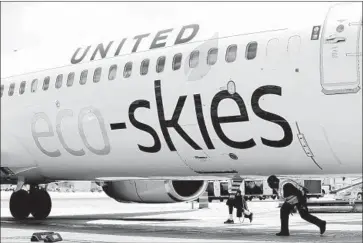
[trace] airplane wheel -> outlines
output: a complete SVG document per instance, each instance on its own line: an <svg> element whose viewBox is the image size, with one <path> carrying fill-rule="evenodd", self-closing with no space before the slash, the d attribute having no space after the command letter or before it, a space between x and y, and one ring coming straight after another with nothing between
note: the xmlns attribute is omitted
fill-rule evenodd
<svg viewBox="0 0 363 243"><path fill-rule="evenodd" d="M362 200L362 193L358 193L357 198L357 200Z"/></svg>
<svg viewBox="0 0 363 243"><path fill-rule="evenodd" d="M35 190L30 193L30 198L31 212L32 216L36 219L43 219L47 218L51 211L52 205L51 199L49 194L47 191L43 190Z"/></svg>
<svg viewBox="0 0 363 243"><path fill-rule="evenodd" d="M26 219L29 215L30 213L30 209L29 205L30 197L28 192L24 190L20 190L12 193L9 203L10 209L10 211L13 217L18 220Z"/></svg>

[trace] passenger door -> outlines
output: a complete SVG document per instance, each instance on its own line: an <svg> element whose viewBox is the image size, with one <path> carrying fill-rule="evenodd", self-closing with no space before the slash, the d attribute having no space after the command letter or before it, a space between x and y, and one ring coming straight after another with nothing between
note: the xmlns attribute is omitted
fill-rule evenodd
<svg viewBox="0 0 363 243"><path fill-rule="evenodd" d="M346 4L335 4L329 11L324 24L321 39L321 84L323 89L323 93L328 94L357 93L360 88L360 73L359 68L361 64L361 50L359 50L361 43L360 36L362 25L362 3Z"/></svg>

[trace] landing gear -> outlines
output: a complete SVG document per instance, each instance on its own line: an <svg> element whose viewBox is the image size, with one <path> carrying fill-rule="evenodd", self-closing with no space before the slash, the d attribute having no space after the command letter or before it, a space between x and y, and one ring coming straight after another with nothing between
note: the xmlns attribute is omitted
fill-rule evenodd
<svg viewBox="0 0 363 243"><path fill-rule="evenodd" d="M20 220L25 219L31 214L36 219L45 219L50 213L52 205L50 196L46 190L40 189L36 186L30 186L30 193L22 189L12 193L10 200L10 209L12 216L16 219Z"/></svg>
<svg viewBox="0 0 363 243"><path fill-rule="evenodd" d="M20 220L25 219L29 216L30 212L30 202L29 204L30 198L28 192L24 190L18 190L20 191L13 192L10 199L10 209L12 216L16 219Z"/></svg>
<svg viewBox="0 0 363 243"><path fill-rule="evenodd" d="M30 211L32 215L35 219L45 219L50 213L52 205L51 200L51 199L48 192L44 190L40 190L38 189L33 191L31 190L29 195L30 197L30 205L31 209Z"/></svg>

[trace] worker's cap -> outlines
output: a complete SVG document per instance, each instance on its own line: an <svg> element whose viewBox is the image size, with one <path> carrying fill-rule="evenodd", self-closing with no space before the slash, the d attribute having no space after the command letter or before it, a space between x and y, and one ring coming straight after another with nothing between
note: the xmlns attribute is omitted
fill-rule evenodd
<svg viewBox="0 0 363 243"><path fill-rule="evenodd" d="M278 178L274 175L272 175L268 177L267 182L270 184L278 181Z"/></svg>

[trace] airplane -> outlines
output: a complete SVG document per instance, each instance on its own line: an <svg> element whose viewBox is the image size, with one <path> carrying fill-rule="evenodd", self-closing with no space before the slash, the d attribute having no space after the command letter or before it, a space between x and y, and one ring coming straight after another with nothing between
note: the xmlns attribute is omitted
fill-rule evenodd
<svg viewBox="0 0 363 243"><path fill-rule="evenodd" d="M1 171L2 183L16 183L17 187L10 200L10 212L15 219L26 219L30 214L37 219L46 219L50 213L52 205L50 195L38 185L58 181L77 180L98 181L108 196L120 202L159 203L171 203L195 200L205 191L209 180L231 178L236 175L244 176L358 174L362 174L362 3L325 3L306 12L304 20L294 22L290 11L286 21L275 21L273 10L268 17L257 14L255 20L222 12L215 20L185 23L177 28L165 27L154 33L144 33L118 40L107 40L101 43L78 45L65 50L60 47L42 54L25 52L23 62L15 62L2 70L1 87ZM13 59L2 57L5 66ZM271 27L274 21L281 27ZM21 57L21 50L13 54ZM29 191L22 188L29 186Z"/></svg>

